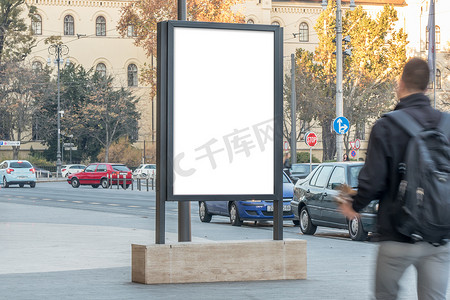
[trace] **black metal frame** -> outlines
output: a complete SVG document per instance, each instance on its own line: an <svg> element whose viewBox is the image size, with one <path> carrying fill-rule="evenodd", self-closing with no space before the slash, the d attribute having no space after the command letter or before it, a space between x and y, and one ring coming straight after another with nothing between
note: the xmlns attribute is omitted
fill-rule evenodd
<svg viewBox="0 0 450 300"><path fill-rule="evenodd" d="M157 120L158 124L157 133L157 181L156 194L157 198L156 209L156 243L164 243L165 201L196 201L203 200L230 201L254 199L269 200L274 200L274 239L282 239L282 206L283 202L282 179L282 121L283 115L282 111L283 55L282 41L283 31L279 26L265 25L241 24L215 23L176 21L165 21L158 24L158 58L157 79L158 107ZM174 195L173 190L173 127L173 96L174 40L174 30L177 27L234 30L268 31L274 33L274 165L274 194L259 194L191 195Z"/></svg>

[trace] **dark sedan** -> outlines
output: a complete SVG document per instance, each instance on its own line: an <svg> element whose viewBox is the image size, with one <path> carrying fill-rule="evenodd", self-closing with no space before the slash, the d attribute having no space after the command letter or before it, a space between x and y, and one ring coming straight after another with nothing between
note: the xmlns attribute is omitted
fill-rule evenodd
<svg viewBox="0 0 450 300"><path fill-rule="evenodd" d="M305 163L298 163L296 164L292 164L291 168L290 169L290 177L294 184L295 183L300 179L303 179L307 177L313 169L314 170L319 164L317 163L311 163L313 164Z"/></svg>
<svg viewBox="0 0 450 300"><path fill-rule="evenodd" d="M369 232L376 232L376 220L378 208L378 200L373 200L364 210L360 212L360 218L355 218L351 220L346 219L339 211L336 203L334 197L338 192L338 187L344 183L355 189L358 187L358 175L364 164L363 162L345 162L339 163L322 163L304 180L298 182L294 188L294 196L291 205L295 216L299 223L301 231L305 234L314 234L318 226L330 227L344 229L348 229L352 240L366 240Z"/></svg>

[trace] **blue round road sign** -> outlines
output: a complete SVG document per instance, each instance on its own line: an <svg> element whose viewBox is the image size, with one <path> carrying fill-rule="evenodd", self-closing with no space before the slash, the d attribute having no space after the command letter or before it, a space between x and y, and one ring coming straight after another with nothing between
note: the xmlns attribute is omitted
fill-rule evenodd
<svg viewBox="0 0 450 300"><path fill-rule="evenodd" d="M349 127L349 122L347 118L343 117L339 117L335 119L333 123L333 127L334 131L338 134L344 134L348 131Z"/></svg>
<svg viewBox="0 0 450 300"><path fill-rule="evenodd" d="M350 154L351 154L352 157L355 157L356 155L356 151L354 150L352 150Z"/></svg>

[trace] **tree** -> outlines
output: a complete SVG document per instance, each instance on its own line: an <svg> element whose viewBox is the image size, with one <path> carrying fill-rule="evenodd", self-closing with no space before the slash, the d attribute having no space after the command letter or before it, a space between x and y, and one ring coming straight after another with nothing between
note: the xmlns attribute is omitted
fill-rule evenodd
<svg viewBox="0 0 450 300"><path fill-rule="evenodd" d="M137 134L138 122L140 115L136 109L136 104L137 100L132 96L130 91L121 88L117 90L113 88L113 78L110 76L105 76L95 73L92 78L92 88L90 92L89 97L83 108L74 113L74 128L91 137L105 148L105 162L109 161L109 148L113 142L123 136L127 136L132 143L137 140Z"/></svg>
<svg viewBox="0 0 450 300"><path fill-rule="evenodd" d="M122 15L118 25L118 31L123 36L134 35L135 45L141 47L145 50L147 57L151 58L150 65L145 64L142 69L140 78L143 82L151 85L151 89L150 98L153 99L156 94L156 69L153 63L153 58L157 56L157 23L161 21L177 19L177 0L138 0L132 2L121 10ZM218 22L240 23L244 23L244 16L232 10L235 5L243 2L243 0L191 0L187 2L187 20Z"/></svg>
<svg viewBox="0 0 450 300"><path fill-rule="evenodd" d="M350 36L351 40L352 55L344 59L343 72L344 116L348 118L351 126L361 127L379 117L393 102L394 97L393 90L395 83L395 78L399 75L406 60L406 35L403 30L395 31L394 24L397 20L397 13L393 7L386 5L374 19L359 6L355 11L346 11L343 20L343 36ZM327 9L322 12L318 19L315 27L319 40L319 44L313 54L301 49L297 49L298 70L297 77L309 75L312 79L307 87L301 85L302 89L312 90L317 93L313 98L308 94L299 93L298 102L305 106L314 98L314 102L310 107L315 119L322 128L323 148L323 160L332 160L335 154L335 136L331 131L332 121L335 117L335 93L336 89L335 76L336 72L335 45L335 1L329 1ZM348 142L349 133L344 138Z"/></svg>
<svg viewBox="0 0 450 300"><path fill-rule="evenodd" d="M7 60L15 61L22 60L30 53L35 41L34 37L32 36L28 26L22 16L24 11L28 10L28 15L31 19L36 9L34 6L27 7L25 0L0 0L0 66Z"/></svg>
<svg viewBox="0 0 450 300"><path fill-rule="evenodd" d="M3 64L3 69L0 73L4 72L2 88L0 90L1 101L0 103L3 137L11 140L19 141L23 144L29 142L32 138L32 119L35 112L35 99L40 97L45 91L45 82L48 77L46 73L41 70L30 70L31 68L23 63L15 62L11 62ZM20 146L13 146L13 159L18 159Z"/></svg>

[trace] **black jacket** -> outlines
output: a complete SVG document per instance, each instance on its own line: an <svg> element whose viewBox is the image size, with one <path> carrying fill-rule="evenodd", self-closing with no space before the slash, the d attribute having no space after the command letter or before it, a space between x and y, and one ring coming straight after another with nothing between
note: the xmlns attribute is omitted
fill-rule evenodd
<svg viewBox="0 0 450 300"><path fill-rule="evenodd" d="M409 238L400 234L395 228L393 220L396 218L396 195L400 180L398 170L399 163L403 162L408 141L410 137L406 132L395 124L388 118L382 116L374 125L371 132L368 147L365 164L359 175L359 180L358 193L354 197L353 207L355 211L359 211L367 205L371 200L380 199L378 215L378 232L380 235L380 240L386 240L404 242L412 242ZM401 99L395 110L403 109L407 112L425 128L436 128L441 118L441 113L431 107L429 98L421 93L417 93Z"/></svg>

